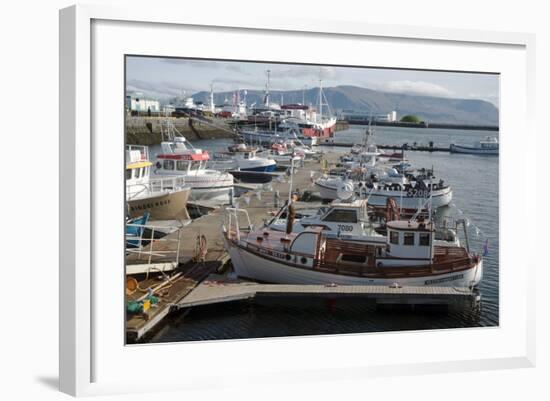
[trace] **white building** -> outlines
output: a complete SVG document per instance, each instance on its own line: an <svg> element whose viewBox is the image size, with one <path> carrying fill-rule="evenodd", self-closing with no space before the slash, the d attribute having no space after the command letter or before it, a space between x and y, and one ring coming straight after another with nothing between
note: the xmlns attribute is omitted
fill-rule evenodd
<svg viewBox="0 0 550 401"><path fill-rule="evenodd" d="M126 108L131 111L141 112L145 112L145 113L149 111L154 112L160 112L160 104L158 100L150 99L151 98L141 97L138 93L133 95L126 95Z"/></svg>

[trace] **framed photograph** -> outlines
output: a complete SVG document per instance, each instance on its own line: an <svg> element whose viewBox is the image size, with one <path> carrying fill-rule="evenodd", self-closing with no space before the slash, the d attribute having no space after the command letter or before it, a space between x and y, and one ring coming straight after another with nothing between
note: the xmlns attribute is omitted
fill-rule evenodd
<svg viewBox="0 0 550 401"><path fill-rule="evenodd" d="M213 380L220 386L236 386L227 371L266 383L352 378L534 366L534 288L528 238L520 233L531 228L536 218L525 194L534 186L533 162L526 147L517 146L518 131L526 143L533 143L534 36L518 34L289 19L226 18L222 13L180 17L167 10L117 9L101 6L74 6L60 11L60 388L73 395L196 389ZM146 381L134 373L137 365L163 365L162 369L148 370Z"/></svg>

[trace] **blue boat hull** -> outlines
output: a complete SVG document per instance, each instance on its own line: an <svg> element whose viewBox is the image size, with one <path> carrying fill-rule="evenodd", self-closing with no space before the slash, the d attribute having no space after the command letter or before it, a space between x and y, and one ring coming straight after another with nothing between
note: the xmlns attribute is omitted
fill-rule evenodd
<svg viewBox="0 0 550 401"><path fill-rule="evenodd" d="M271 164L273 165L269 165L251 168L242 168L239 170L244 171L265 172L274 172L276 168L276 164Z"/></svg>

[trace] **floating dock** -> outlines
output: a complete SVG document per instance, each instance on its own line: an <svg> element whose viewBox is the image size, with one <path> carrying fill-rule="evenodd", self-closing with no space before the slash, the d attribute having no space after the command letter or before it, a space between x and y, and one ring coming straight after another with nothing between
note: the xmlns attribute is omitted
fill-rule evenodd
<svg viewBox="0 0 550 401"><path fill-rule="evenodd" d="M178 309L251 299L258 297L316 297L333 299L338 298L357 298L370 299L378 304L421 305L462 305L475 304L479 299L477 293L468 288L448 287L415 287L411 286L407 287L364 285L310 285L262 284L241 280L233 281L229 280L224 276L212 275L195 288L186 296L174 305Z"/></svg>

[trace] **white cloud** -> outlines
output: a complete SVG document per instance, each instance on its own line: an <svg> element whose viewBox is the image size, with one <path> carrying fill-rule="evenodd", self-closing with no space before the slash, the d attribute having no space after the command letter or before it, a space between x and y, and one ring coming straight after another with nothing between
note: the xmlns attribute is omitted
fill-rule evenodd
<svg viewBox="0 0 550 401"><path fill-rule="evenodd" d="M402 93L420 95L424 95L440 97L451 97L454 95L452 91L442 86L432 83L421 81L399 80L401 81L389 81L380 85L380 89L384 91L396 93Z"/></svg>

